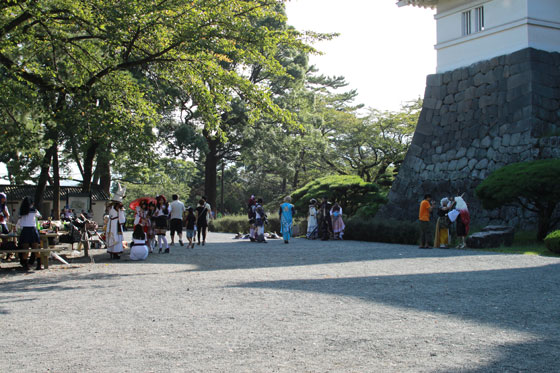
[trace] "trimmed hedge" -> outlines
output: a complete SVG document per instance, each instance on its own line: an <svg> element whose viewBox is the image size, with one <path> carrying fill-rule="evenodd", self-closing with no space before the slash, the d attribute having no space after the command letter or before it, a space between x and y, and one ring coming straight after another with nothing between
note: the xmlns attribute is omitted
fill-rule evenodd
<svg viewBox="0 0 560 373"><path fill-rule="evenodd" d="M419 237L419 228L417 222L409 222L392 220L366 219L359 217L353 217L345 222L346 226L344 239L353 240L375 242L407 244L414 245L418 243Z"/></svg>
<svg viewBox="0 0 560 373"><path fill-rule="evenodd" d="M229 215L224 217L210 221L209 226L209 230L213 232L234 233L249 233L249 226L248 217L245 215ZM277 215L271 216L269 213L268 223L265 227L265 232L280 232L280 223L279 219Z"/></svg>
<svg viewBox="0 0 560 373"><path fill-rule="evenodd" d="M544 241L546 247L549 251L560 254L560 230L556 230L547 235Z"/></svg>

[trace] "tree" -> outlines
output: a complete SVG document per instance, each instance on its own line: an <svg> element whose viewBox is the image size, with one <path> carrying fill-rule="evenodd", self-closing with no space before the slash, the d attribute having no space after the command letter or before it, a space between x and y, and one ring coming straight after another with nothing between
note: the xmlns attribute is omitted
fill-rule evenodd
<svg viewBox="0 0 560 373"><path fill-rule="evenodd" d="M548 159L510 164L499 169L490 174L474 191L485 209L493 209L508 205L517 205L529 211L536 212L538 220L537 240L542 241L550 230L557 224L560 219L553 219L553 214L560 201L560 189L557 184L560 179L560 159Z"/></svg>
<svg viewBox="0 0 560 373"><path fill-rule="evenodd" d="M366 182L358 176L354 175L337 175L320 178L310 182L303 187L295 191L291 195L294 201L296 208L300 211L307 211L307 207L311 198L315 198L319 203L323 196L327 197L330 201L335 201L339 203L342 208L344 213L350 216L359 208L364 205L373 204L379 204L386 201L383 195L380 193L379 188L376 184L370 182Z"/></svg>
<svg viewBox="0 0 560 373"><path fill-rule="evenodd" d="M159 2L96 0L77 1L69 0L9 1L0 7L0 66L2 70L2 93L6 83L29 88L13 91L15 95L36 91L44 116L38 123L44 127L42 142L48 146L44 148L37 194L41 197L49 175L49 165L55 160L65 132L76 118L75 113L89 114L89 110L79 110L94 107L99 100L112 102L113 118L118 118L122 111L142 117L144 113L131 110L126 99L116 102L112 99L117 91L100 87L110 87L115 82L127 82L120 87L119 96L145 104L144 87L139 79L127 79L127 73L140 70L144 74L182 84L197 107L206 127L219 131L222 109L227 107L231 91L235 92L251 104L252 114L263 112L276 116L279 120L288 121L290 116L274 104L267 90L222 65L233 54L238 62L247 65L258 63L280 76L285 73L281 65L271 55L264 53L280 45L292 45L307 48L302 40L304 35L294 30L273 31L262 25L254 25L253 20L268 17L283 19L275 8L284 1L276 0L189 1L175 0ZM109 140L122 140L125 126L119 121L99 124L92 132L97 135L99 128L117 126L116 130L104 131L114 136ZM81 149L85 156L84 178L89 178L92 173L88 169L97 148L95 139ZM137 131L144 133L144 126L131 127L128 137ZM107 145L115 146L114 141L108 141Z"/></svg>
<svg viewBox="0 0 560 373"><path fill-rule="evenodd" d="M341 111L331 112L325 125L329 128L327 135L332 145L325 157L325 161L332 165L338 173L354 173L366 180L389 186L392 181L392 175L386 173L391 167L397 170L399 166L403 161L411 141L422 105L422 100L418 99L402 106L401 111L395 112L370 109L366 117L360 117L355 112Z"/></svg>

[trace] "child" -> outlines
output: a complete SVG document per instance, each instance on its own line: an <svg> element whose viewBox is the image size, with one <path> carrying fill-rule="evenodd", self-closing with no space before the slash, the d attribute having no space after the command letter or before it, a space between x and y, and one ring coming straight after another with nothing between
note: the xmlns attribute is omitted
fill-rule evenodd
<svg viewBox="0 0 560 373"><path fill-rule="evenodd" d="M193 249L194 247L194 239L195 231L196 217L194 213L194 210L190 205L187 210L187 214L185 218L185 223L187 235L188 243L187 248L189 248Z"/></svg>
<svg viewBox="0 0 560 373"><path fill-rule="evenodd" d="M133 238L133 242L130 253L130 260L145 260L148 256L149 251L146 245L146 235L144 232L143 227L139 224L135 225L132 237Z"/></svg>

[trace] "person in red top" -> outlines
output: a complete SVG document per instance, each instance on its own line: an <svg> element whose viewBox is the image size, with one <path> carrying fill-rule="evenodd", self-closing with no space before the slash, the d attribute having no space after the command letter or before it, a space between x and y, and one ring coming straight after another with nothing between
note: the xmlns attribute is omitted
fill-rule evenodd
<svg viewBox="0 0 560 373"><path fill-rule="evenodd" d="M427 249L431 248L430 240L431 236L430 215L434 205L430 194L426 194L423 201L421 202L419 212L419 218L420 230L421 234L420 239L421 243L419 248L423 249Z"/></svg>

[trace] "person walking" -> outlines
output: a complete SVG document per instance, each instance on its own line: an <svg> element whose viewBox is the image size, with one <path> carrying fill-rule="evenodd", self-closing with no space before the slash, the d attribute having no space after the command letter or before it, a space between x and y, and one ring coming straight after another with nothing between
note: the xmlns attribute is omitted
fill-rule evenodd
<svg viewBox="0 0 560 373"><path fill-rule="evenodd" d="M188 242L187 248L189 248L193 249L194 247L194 237L196 225L196 217L194 213L194 209L190 206L189 205L185 218L186 234Z"/></svg>
<svg viewBox="0 0 560 373"><path fill-rule="evenodd" d="M284 203L280 205L279 215L280 225L281 225L280 230L283 236L285 244L288 244L290 239L292 235L293 219L294 211L294 207L291 203L291 197L287 195L284 199Z"/></svg>
<svg viewBox="0 0 560 373"><path fill-rule="evenodd" d="M423 200L420 204L419 213L420 235L420 239L421 243L419 249L431 249L430 240L431 234L430 219L430 215L434 205L434 203L430 194L426 194Z"/></svg>
<svg viewBox="0 0 560 373"><path fill-rule="evenodd" d="M169 206L170 208L170 227L171 245L174 246L174 237L176 232L178 237L180 246L184 246L182 239L182 226L183 216L186 210L184 204L179 199L178 194L172 194L172 201Z"/></svg>

